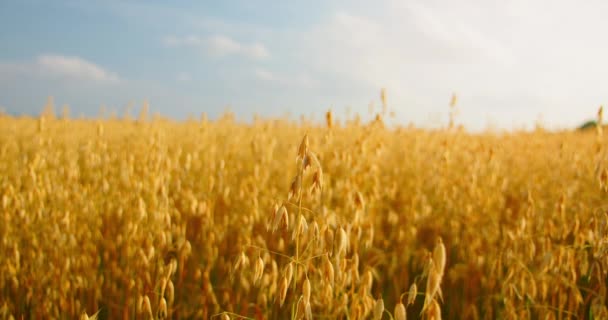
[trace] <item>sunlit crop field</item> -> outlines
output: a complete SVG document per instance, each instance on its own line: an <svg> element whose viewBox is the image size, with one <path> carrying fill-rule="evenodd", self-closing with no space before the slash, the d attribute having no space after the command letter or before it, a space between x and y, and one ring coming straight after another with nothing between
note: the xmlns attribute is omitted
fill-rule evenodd
<svg viewBox="0 0 608 320"><path fill-rule="evenodd" d="M437 130L385 126L380 116L374 121L336 120L329 115L323 123L280 120L257 120L250 124L237 123L229 115L211 122L205 119L174 122L157 118L80 120L44 116L36 119L0 116L0 319L86 319L96 313L99 319L432 319L606 319L608 272L608 140L600 130L548 132L469 133L455 126Z"/></svg>

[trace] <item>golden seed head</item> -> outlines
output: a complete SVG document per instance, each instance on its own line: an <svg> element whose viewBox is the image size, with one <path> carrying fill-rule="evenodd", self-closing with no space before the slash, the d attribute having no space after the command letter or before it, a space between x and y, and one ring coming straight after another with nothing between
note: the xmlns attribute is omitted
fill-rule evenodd
<svg viewBox="0 0 608 320"><path fill-rule="evenodd" d="M279 290L279 297L280 307L282 307L286 297L289 285L289 283L286 277L284 275L281 279Z"/></svg>
<svg viewBox="0 0 608 320"><path fill-rule="evenodd" d="M264 262L262 258L260 257L259 257L256 262L254 269L254 277L253 282L257 284L262 277L264 269Z"/></svg>
<svg viewBox="0 0 608 320"><path fill-rule="evenodd" d="M149 297L146 294L143 299L142 312L143 310L144 315L146 315L151 319L153 318L153 314L151 305Z"/></svg>
<svg viewBox="0 0 608 320"><path fill-rule="evenodd" d="M373 309L373 317L371 317L375 320L379 320L381 319L384 312L384 303L382 298L379 298L379 299L375 301Z"/></svg>
<svg viewBox="0 0 608 320"><path fill-rule="evenodd" d="M289 287L293 277L294 268L293 267L293 262L290 262L286 267L284 272L284 276L286 280L287 278L287 286Z"/></svg>
<svg viewBox="0 0 608 320"><path fill-rule="evenodd" d="M410 287L408 293L408 300L407 305L413 305L416 299L417 293L417 287L416 283L413 283Z"/></svg>
<svg viewBox="0 0 608 320"><path fill-rule="evenodd" d="M303 290L302 288L303 296L305 301L310 301L311 291L311 286L310 281L308 278L304 281L303 286Z"/></svg>
<svg viewBox="0 0 608 320"><path fill-rule="evenodd" d="M322 269L324 278L326 282L333 286L334 284L335 275L334 272L334 268L330 260L329 259L328 255L324 255L323 258L323 262Z"/></svg>
<svg viewBox="0 0 608 320"><path fill-rule="evenodd" d="M441 296L441 290L440 288L442 275L441 275L433 264L430 269L427 279L425 297L425 302L423 306L428 307L431 302L435 299L436 295Z"/></svg>
<svg viewBox="0 0 608 320"><path fill-rule="evenodd" d="M166 297L168 305L173 305L174 299L174 285L172 281L170 279L167 284L166 293Z"/></svg>
<svg viewBox="0 0 608 320"><path fill-rule="evenodd" d="M406 310L405 306L401 302L397 304L396 304L393 315L394 315L394 320L406 320L407 317Z"/></svg>
<svg viewBox="0 0 608 320"><path fill-rule="evenodd" d="M331 128L333 125L333 118L331 110L328 110L326 114L326 123L328 128Z"/></svg>
<svg viewBox="0 0 608 320"><path fill-rule="evenodd" d="M313 319L312 310L311 306L310 301L306 301L305 304L305 315L304 319L307 320L311 320Z"/></svg>
<svg viewBox="0 0 608 320"><path fill-rule="evenodd" d="M429 320L441 320L441 310L439 304L436 300L432 300L429 305L427 313L428 317Z"/></svg>
<svg viewBox="0 0 608 320"><path fill-rule="evenodd" d="M347 253L349 242L348 236L345 230L341 227L337 230L337 231L335 235L337 239L333 242L335 246L333 255L339 258L343 256Z"/></svg>
<svg viewBox="0 0 608 320"><path fill-rule="evenodd" d="M372 288L373 282L373 275L371 270L367 270L364 274L364 275L361 281L362 281L362 288L364 288L366 292L370 292Z"/></svg>
<svg viewBox="0 0 608 320"><path fill-rule="evenodd" d="M295 197L299 197L302 184L302 178L300 174L298 173L294 178L291 183L288 195L288 200L290 200Z"/></svg>
<svg viewBox="0 0 608 320"><path fill-rule="evenodd" d="M305 134L299 146L297 155L299 159L304 159L308 151L309 141L308 136L309 135Z"/></svg>
<svg viewBox="0 0 608 320"><path fill-rule="evenodd" d="M166 298L161 298L157 315L158 320L159 319L163 319L167 318L167 303L165 299Z"/></svg>
<svg viewBox="0 0 608 320"><path fill-rule="evenodd" d="M441 237L440 236L437 240L433 253L433 259L436 265L437 269L437 270L441 276L442 274L443 276L446 263L446 250Z"/></svg>

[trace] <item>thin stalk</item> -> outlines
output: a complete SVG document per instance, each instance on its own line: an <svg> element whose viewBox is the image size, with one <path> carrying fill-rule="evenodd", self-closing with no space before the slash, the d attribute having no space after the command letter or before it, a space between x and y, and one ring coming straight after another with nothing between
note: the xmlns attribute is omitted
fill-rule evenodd
<svg viewBox="0 0 608 320"><path fill-rule="evenodd" d="M296 262L294 266L293 293L293 297L296 297L298 268L299 262L300 264L299 257L299 242L300 236L296 231L296 243L295 260ZM300 185L298 189L298 214L296 218L295 217L296 221L299 221L302 210L302 188L303 180L304 162L301 160L299 170L300 181ZM295 309L295 304L292 304L292 310L291 314L292 314L291 318L292 320L296 318Z"/></svg>

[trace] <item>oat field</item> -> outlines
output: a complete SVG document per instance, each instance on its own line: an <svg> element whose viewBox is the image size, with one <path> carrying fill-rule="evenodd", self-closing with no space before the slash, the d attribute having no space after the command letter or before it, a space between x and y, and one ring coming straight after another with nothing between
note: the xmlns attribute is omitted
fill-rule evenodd
<svg viewBox="0 0 608 320"><path fill-rule="evenodd" d="M608 140L599 126L586 131L553 131L469 133L452 125L440 130L384 126L381 115L368 124L356 119L337 121L329 112L324 123L281 120L259 120L238 124L230 114L213 121L205 119L176 122L159 118L79 120L44 115L38 118L0 117L0 319L528 319L607 319L608 253Z"/></svg>

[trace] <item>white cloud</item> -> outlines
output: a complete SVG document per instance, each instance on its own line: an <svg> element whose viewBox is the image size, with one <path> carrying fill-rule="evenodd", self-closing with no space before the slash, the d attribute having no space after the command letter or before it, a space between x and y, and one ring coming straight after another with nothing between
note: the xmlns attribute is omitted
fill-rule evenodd
<svg viewBox="0 0 608 320"><path fill-rule="evenodd" d="M37 58L36 63L42 73L45 74L83 80L90 80L100 82L114 83L119 82L119 78L117 74L108 71L93 63L78 57L55 55L42 55Z"/></svg>
<svg viewBox="0 0 608 320"><path fill-rule="evenodd" d="M268 58L270 55L267 49L263 44L259 43L254 43L249 46L247 46L243 47L244 52L248 55L255 58L259 59Z"/></svg>
<svg viewBox="0 0 608 320"><path fill-rule="evenodd" d="M288 76L281 74L262 68L258 67L253 70L253 74L257 80L260 80L269 83L282 86L303 88L304 87L310 87L314 86L316 82L309 76L303 73L298 75L294 75Z"/></svg>
<svg viewBox="0 0 608 320"><path fill-rule="evenodd" d="M387 87L392 105L400 110L406 121L414 120L419 123L427 115L433 113L447 115L447 103L452 92L459 93L462 121L472 127L482 127L487 117L498 114L502 117L513 116L509 121L503 121L501 125L510 126L515 122L532 123L540 113L553 125L572 125L592 115L595 108L606 100L602 74L608 73L608 64L603 62L608 54L608 46L601 40L601 30L608 28L608 23L599 16L608 9L608 3L597 2L593 5L578 6L574 4L546 2L539 4L521 1L519 6L512 3L482 5L474 0L467 0L451 3L440 1L406 1L394 0L361 9L352 6L344 7L312 27L293 37L298 42L292 52L297 55L296 61L291 63L309 71L324 82L320 86L334 92L341 87L345 89L331 97L330 103L344 103L350 96L374 98L380 88ZM365 111L365 100L359 110Z"/></svg>
<svg viewBox="0 0 608 320"><path fill-rule="evenodd" d="M204 45L204 41L201 37L194 35L189 35L180 38L175 36L167 36L162 39L163 44L168 47L178 47L183 46L196 47Z"/></svg>
<svg viewBox="0 0 608 320"><path fill-rule="evenodd" d="M208 38L208 48L213 54L221 56L233 54L238 53L243 50L243 46L239 43L232 39L228 37L220 35L216 35Z"/></svg>
<svg viewBox="0 0 608 320"><path fill-rule="evenodd" d="M265 69L260 68L256 68L254 71L254 75L260 80L267 81L272 81L276 80L276 75L269 71Z"/></svg>
<svg viewBox="0 0 608 320"><path fill-rule="evenodd" d="M256 42L249 44L239 42L232 38L225 35L215 35L206 37L202 37L195 35L189 35L183 37L169 36L165 37L162 41L165 46L170 47L186 47L199 48L211 55L220 57L232 55L239 55L254 59L264 59L269 57L270 55L268 50L262 43Z"/></svg>
<svg viewBox="0 0 608 320"><path fill-rule="evenodd" d="M59 78L69 80L87 81L87 82L111 84L120 82L120 78L116 73L109 71L98 65L79 57L58 55L54 54L45 54L38 56L34 61L10 62L0 64L0 68L6 75L13 76L20 75L31 76L39 78Z"/></svg>
<svg viewBox="0 0 608 320"><path fill-rule="evenodd" d="M180 82L188 82L192 80L191 75L185 72L179 72L176 76L176 80Z"/></svg>

